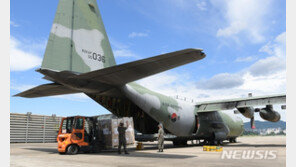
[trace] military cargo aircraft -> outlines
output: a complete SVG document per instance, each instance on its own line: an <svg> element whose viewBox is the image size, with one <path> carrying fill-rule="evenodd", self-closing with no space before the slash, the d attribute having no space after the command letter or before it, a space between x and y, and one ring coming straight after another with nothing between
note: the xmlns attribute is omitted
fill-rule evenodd
<svg viewBox="0 0 296 167"><path fill-rule="evenodd" d="M133 117L135 124L135 129L144 134L153 134L157 133L157 124L162 123L166 132L177 137L173 140L175 145L186 144L188 139L202 139L206 142L215 144L220 143L225 139L235 143L235 139L243 133L243 120L231 112L222 110L234 110L244 116L251 119L251 125L254 129L254 113L259 112L261 117L265 120L275 122L280 120L280 114L273 109L273 104L284 104L286 100L286 94L256 97L251 97L218 101L202 102L195 104L185 102L150 90L134 82L134 81L183 65L203 59L206 55L202 49L186 49L149 58L118 65L116 63L101 17L96 0L60 0L58 6L45 52L41 68L36 71L44 75L44 79L51 81L52 83L41 85L18 94L16 96L31 98L78 93L84 93L118 117ZM254 108L254 106L267 106L263 108Z"/></svg>

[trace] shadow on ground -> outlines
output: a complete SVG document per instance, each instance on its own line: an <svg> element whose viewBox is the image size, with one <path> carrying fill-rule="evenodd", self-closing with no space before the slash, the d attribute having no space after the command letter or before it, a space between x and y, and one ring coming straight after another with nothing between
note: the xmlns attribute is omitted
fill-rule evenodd
<svg viewBox="0 0 296 167"><path fill-rule="evenodd" d="M120 155L117 153L117 149L115 149L103 151L99 153L78 153L90 156L95 156L99 155L106 156L119 156L133 157L152 158L156 158L175 159L183 159L197 157L197 156L184 155L176 154L168 154L156 152L156 148L155 151L155 153L148 153L139 151L134 149L135 148L132 148L128 149L129 154L128 155L124 154L120 154ZM30 150L44 152L51 154L58 154L58 153L57 149L53 148L26 148L24 149ZM62 155L60 156L64 156L66 155Z"/></svg>
<svg viewBox="0 0 296 167"><path fill-rule="evenodd" d="M53 154L57 154L58 152L57 148L24 148L24 149L36 151L45 152Z"/></svg>
<svg viewBox="0 0 296 167"><path fill-rule="evenodd" d="M227 146L232 147L286 147L286 144L236 144L228 143L224 143L223 146L225 147L229 147Z"/></svg>
<svg viewBox="0 0 296 167"><path fill-rule="evenodd" d="M114 156L129 157L133 157L150 158L156 158L173 159L184 159L198 157L196 156L187 155L173 154L167 154L163 152L161 153L157 152L153 153L141 152L137 151L133 151L129 150L129 154L128 155L124 154L117 154L117 152L107 152L109 153L103 152L99 153L89 154L91 156L99 155L108 156Z"/></svg>
<svg viewBox="0 0 296 167"><path fill-rule="evenodd" d="M174 154L158 153L157 150L157 145L152 143L145 143L144 146L144 150L136 150L136 148L129 148L127 149L130 154L128 155L123 154L119 155L117 154L117 150L116 148L108 150L101 151L100 153L90 153L86 154L91 156L94 155L113 156L115 155L122 156L152 158L166 158L179 159L183 159L196 157L198 156L194 156L184 155ZM223 147L242 147L240 148L247 147L286 147L286 145L284 144L255 144L231 143L227 143L227 142L223 144ZM50 154L58 154L57 148L38 148L34 147L36 148L23 148L26 149L35 151L46 152ZM165 147L164 152L168 149L176 149L180 148L180 149L188 147L196 147L200 149L201 149L202 145L199 144L189 145L181 147L176 147L172 144L166 144ZM155 150L155 153L152 153L142 152L146 150ZM85 153L80 153L83 154Z"/></svg>

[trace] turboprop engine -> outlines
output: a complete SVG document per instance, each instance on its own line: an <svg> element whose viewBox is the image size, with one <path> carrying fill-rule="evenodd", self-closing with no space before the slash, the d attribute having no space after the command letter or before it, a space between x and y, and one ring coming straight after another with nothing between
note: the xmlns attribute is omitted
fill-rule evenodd
<svg viewBox="0 0 296 167"><path fill-rule="evenodd" d="M249 118L250 118L254 117L254 113L255 111L253 107L245 107L241 108L237 108L237 109L244 117Z"/></svg>
<svg viewBox="0 0 296 167"><path fill-rule="evenodd" d="M252 119L250 120L250 124L252 129L255 129L255 125L254 116L255 109L252 107L245 107L241 108L237 108L237 109L244 117Z"/></svg>
<svg viewBox="0 0 296 167"><path fill-rule="evenodd" d="M264 108L260 109L259 113L261 118L268 121L272 122L276 122L280 120L281 116L280 115L277 111L273 110L273 106L272 105L268 105Z"/></svg>

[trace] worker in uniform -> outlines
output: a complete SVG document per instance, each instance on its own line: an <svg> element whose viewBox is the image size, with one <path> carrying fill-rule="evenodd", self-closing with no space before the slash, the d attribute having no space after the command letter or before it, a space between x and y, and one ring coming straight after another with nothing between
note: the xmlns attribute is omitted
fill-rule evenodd
<svg viewBox="0 0 296 167"><path fill-rule="evenodd" d="M159 128L158 133L158 152L163 152L164 144L164 132L162 124L159 124L158 127Z"/></svg>
<svg viewBox="0 0 296 167"><path fill-rule="evenodd" d="M126 143L125 132L127 128L128 126L128 122L126 122L127 126L127 127L124 127L124 123L122 122L120 122L120 123L117 130L118 130L119 136L119 141L118 150L118 154L121 154L121 146L123 146L125 154L129 154L126 150Z"/></svg>

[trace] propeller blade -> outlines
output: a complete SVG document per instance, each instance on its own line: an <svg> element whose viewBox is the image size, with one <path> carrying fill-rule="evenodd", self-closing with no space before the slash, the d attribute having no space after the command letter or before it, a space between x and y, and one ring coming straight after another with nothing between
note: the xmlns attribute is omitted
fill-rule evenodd
<svg viewBox="0 0 296 167"><path fill-rule="evenodd" d="M252 129L256 129L255 124L254 115L251 119L250 124L251 122L251 127Z"/></svg>

